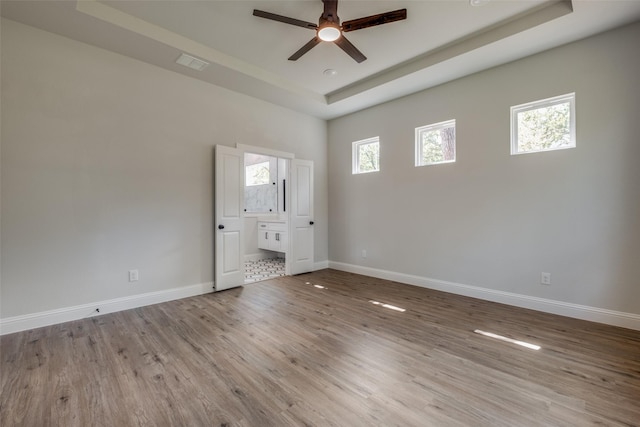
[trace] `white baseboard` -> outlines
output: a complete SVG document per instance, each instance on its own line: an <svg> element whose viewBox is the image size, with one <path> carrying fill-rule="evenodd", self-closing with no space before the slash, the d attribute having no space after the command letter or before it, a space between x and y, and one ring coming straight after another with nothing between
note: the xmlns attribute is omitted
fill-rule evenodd
<svg viewBox="0 0 640 427"><path fill-rule="evenodd" d="M471 297L554 314L627 328L636 330L640 330L640 315L558 301L467 285L384 270L344 263L329 261L329 268L398 282Z"/></svg>
<svg viewBox="0 0 640 427"><path fill-rule="evenodd" d="M213 292L213 282L199 284L119 298L42 312L0 319L0 335L12 333L90 317L164 302Z"/></svg>
<svg viewBox="0 0 640 427"><path fill-rule="evenodd" d="M367 267L331 261L321 261L314 264L314 271L329 268L398 282L515 306L564 316L633 329L640 330L640 315L552 300L478 287ZM31 314L0 319L0 335L66 322L183 298L209 293L213 291L213 282L200 284L103 301ZM96 307L101 311L96 313Z"/></svg>

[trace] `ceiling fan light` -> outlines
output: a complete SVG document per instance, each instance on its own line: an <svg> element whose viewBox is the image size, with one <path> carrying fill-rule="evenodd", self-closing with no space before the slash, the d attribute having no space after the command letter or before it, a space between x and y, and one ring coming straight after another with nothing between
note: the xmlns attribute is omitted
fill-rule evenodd
<svg viewBox="0 0 640 427"><path fill-rule="evenodd" d="M320 39L324 41L331 42L336 40L340 37L341 33L339 28L331 25L327 25L320 28L317 34Z"/></svg>

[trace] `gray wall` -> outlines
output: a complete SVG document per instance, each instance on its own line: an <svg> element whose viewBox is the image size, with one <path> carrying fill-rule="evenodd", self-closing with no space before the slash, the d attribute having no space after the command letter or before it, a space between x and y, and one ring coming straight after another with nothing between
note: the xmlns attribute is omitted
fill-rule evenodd
<svg viewBox="0 0 640 427"><path fill-rule="evenodd" d="M559 301L640 314L640 85L640 57L638 53L639 23L490 70L329 122L329 252L331 261L379 269ZM509 155L509 106L572 92L576 92L577 149L516 156ZM414 127L456 118L457 122L457 163L414 168ZM361 175L351 175L351 142L378 135L381 140L381 172ZM540 286L541 271L552 273L552 286ZM366 259L361 258L363 248L369 253Z"/></svg>
<svg viewBox="0 0 640 427"><path fill-rule="evenodd" d="M2 86L1 243L1 314L4 318L213 281L212 205L213 145L242 143L294 153L298 158L315 160L316 210L315 261L327 261L327 171L326 122L173 73L126 57L3 19L1 41ZM140 270L140 282L128 283L127 269Z"/></svg>

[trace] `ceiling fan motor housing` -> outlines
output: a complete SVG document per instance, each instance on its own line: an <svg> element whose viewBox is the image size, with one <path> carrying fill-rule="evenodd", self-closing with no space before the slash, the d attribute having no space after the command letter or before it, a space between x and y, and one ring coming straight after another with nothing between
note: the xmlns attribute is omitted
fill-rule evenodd
<svg viewBox="0 0 640 427"><path fill-rule="evenodd" d="M324 15L320 17L319 24L317 31L317 35L320 39L324 41L331 42L337 40L342 34L339 18L336 15L335 20L331 19L326 19ZM329 18L333 18L332 16Z"/></svg>

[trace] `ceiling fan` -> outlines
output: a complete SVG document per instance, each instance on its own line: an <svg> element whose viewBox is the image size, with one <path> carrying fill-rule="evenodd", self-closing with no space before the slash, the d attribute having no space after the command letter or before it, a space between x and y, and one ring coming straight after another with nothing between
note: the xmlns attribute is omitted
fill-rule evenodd
<svg viewBox="0 0 640 427"><path fill-rule="evenodd" d="M357 62L360 63L367 59L355 46L344 37L343 33L406 19L407 15L407 9L402 9L365 17L352 20L346 21L341 24L337 12L338 0L322 0L324 4L324 12L320 17L317 25L313 23L279 15L272 13L254 9L253 15L259 17L273 20L310 29L316 31L316 36L291 56L288 59L294 62L322 41L333 42Z"/></svg>

